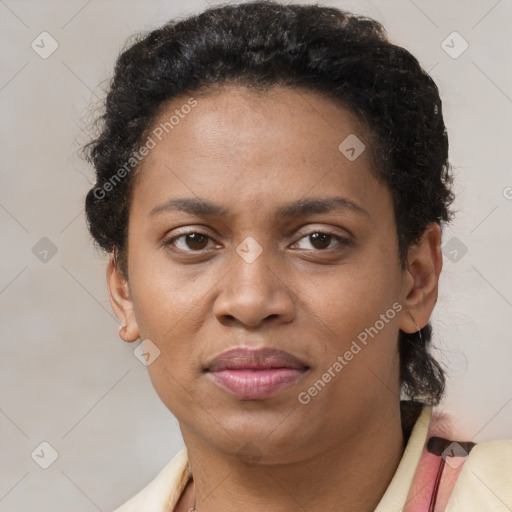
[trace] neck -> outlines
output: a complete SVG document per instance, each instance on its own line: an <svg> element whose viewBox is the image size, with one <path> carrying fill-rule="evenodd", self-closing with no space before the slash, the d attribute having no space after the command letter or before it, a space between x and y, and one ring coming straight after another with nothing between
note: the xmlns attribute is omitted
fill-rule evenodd
<svg viewBox="0 0 512 512"><path fill-rule="evenodd" d="M332 512L342 510L346 512L370 512L375 509L391 480L403 453L404 441L400 416L399 403L395 409L377 413L364 424L363 429L359 424L357 434L334 436L318 450L303 456L296 454L292 461L276 463L264 462L264 458L250 463L242 461L235 455L223 453L203 442L181 425L194 480L181 501L179 510L195 509L199 512L212 512L221 510L225 512L273 512L277 509L284 512L303 510L310 512Z"/></svg>

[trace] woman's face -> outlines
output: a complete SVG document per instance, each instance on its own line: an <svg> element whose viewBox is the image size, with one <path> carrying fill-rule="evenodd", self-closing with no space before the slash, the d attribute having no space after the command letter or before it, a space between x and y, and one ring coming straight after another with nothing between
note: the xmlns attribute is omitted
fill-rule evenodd
<svg viewBox="0 0 512 512"><path fill-rule="evenodd" d="M129 211L127 299L121 305L126 325L144 340L152 340L148 352L160 353L147 368L156 391L179 422L186 442L192 439L226 453L241 453L249 447L270 461L290 461L321 450L342 438L352 438L376 415L397 407L400 389L397 338L399 327L411 332L415 330L404 307L414 281L409 271L401 271L391 193L370 171L369 142L352 113L315 93L278 87L262 94L232 85L203 96L175 100L161 112L151 136L156 144L142 162ZM294 356L294 368L255 370L216 367L212 362L219 354L234 348L282 350ZM160 129L173 115L172 128Z"/></svg>

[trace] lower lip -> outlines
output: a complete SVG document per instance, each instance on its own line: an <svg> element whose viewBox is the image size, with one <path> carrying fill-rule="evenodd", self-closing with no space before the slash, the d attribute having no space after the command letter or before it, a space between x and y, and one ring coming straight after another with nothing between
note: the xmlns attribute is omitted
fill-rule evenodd
<svg viewBox="0 0 512 512"><path fill-rule="evenodd" d="M292 385L299 380L306 371L292 368L280 368L276 369L256 370L245 369L243 370L226 370L209 372L215 382L227 392L241 399L261 399L269 397L275 394L279 391Z"/></svg>

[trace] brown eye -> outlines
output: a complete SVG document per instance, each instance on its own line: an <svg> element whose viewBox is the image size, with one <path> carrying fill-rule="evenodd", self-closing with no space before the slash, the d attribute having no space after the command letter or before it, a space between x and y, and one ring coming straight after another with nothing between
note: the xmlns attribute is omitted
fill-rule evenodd
<svg viewBox="0 0 512 512"><path fill-rule="evenodd" d="M189 248L196 250L204 249L208 242L208 237L198 233L193 233L191 234L185 235L185 242Z"/></svg>
<svg viewBox="0 0 512 512"><path fill-rule="evenodd" d="M328 233L322 232L313 232L302 237L297 244L299 244L299 248L308 250L315 249L320 251L334 248L346 245L350 245L350 241L340 236ZM301 243L305 240L309 243L309 247L306 246L300 247ZM332 246L332 241L337 242Z"/></svg>
<svg viewBox="0 0 512 512"><path fill-rule="evenodd" d="M325 233L313 233L309 236L313 246L318 249L326 249L329 247L332 237L333 236Z"/></svg>
<svg viewBox="0 0 512 512"><path fill-rule="evenodd" d="M193 232L189 233L186 233L172 238L164 244L171 245L175 247L180 250L187 252L199 251L206 248L210 239L210 237L204 234L197 232Z"/></svg>

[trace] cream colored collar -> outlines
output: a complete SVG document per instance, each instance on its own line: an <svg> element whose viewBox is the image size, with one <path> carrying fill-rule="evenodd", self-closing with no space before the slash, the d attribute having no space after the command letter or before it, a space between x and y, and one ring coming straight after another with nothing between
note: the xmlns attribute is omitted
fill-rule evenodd
<svg viewBox="0 0 512 512"><path fill-rule="evenodd" d="M413 428L401 460L389 485L374 512L401 512L405 504L413 478L421 456L426 440L432 412L432 406L424 406Z"/></svg>

